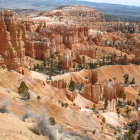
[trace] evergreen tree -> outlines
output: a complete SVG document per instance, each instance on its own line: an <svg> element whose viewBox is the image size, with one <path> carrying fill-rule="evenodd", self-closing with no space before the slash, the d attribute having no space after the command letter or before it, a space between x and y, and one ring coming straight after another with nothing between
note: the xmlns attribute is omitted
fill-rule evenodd
<svg viewBox="0 0 140 140"><path fill-rule="evenodd" d="M75 88L76 84L71 78L71 80L69 86L69 90L74 91L76 87Z"/></svg>
<svg viewBox="0 0 140 140"><path fill-rule="evenodd" d="M29 90L27 86L24 81L22 81L19 88L18 87L18 92L21 96L23 99L29 99L30 97Z"/></svg>
<svg viewBox="0 0 140 140"><path fill-rule="evenodd" d="M106 109L108 105L108 101L109 100L105 99L104 108Z"/></svg>
<svg viewBox="0 0 140 140"><path fill-rule="evenodd" d="M57 67L58 70L61 71L63 70L63 64L61 58L59 56Z"/></svg>
<svg viewBox="0 0 140 140"><path fill-rule="evenodd" d="M92 109L94 113L96 110L96 105L94 104Z"/></svg>
<svg viewBox="0 0 140 140"><path fill-rule="evenodd" d="M129 82L129 76L130 75L126 74L122 77L124 77L124 84L128 84Z"/></svg>

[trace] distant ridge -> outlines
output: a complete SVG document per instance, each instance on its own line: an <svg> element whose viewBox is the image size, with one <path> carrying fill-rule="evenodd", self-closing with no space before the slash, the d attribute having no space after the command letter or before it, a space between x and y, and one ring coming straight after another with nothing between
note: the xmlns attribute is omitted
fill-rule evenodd
<svg viewBox="0 0 140 140"><path fill-rule="evenodd" d="M52 9L63 6L70 5L84 5L89 6L96 9L101 11L102 13L107 15L116 16L120 18L123 18L129 21L140 21L140 7L132 6L128 6L116 4L99 3L93 2L84 1L72 0L37 0L4 0L0 0L0 8L15 9L28 9L45 10Z"/></svg>

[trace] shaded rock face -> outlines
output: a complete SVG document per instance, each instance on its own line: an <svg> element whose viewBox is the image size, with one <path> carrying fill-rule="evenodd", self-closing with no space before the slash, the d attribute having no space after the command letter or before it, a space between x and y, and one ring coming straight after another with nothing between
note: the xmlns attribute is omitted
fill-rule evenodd
<svg viewBox="0 0 140 140"><path fill-rule="evenodd" d="M93 85L97 83L98 79L98 72L94 70L91 70L89 73L89 83L91 83Z"/></svg>
<svg viewBox="0 0 140 140"><path fill-rule="evenodd" d="M24 41L23 41L25 37L25 31L23 26L17 24L15 19L14 17L14 13L11 11L0 11L0 46L1 64L4 64L8 67L6 68L15 69L19 67L19 66L24 65L25 50L24 47Z"/></svg>

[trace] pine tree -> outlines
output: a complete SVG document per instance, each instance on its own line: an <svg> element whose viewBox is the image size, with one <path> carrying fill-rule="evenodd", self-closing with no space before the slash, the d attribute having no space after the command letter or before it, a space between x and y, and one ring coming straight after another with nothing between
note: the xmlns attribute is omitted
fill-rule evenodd
<svg viewBox="0 0 140 140"><path fill-rule="evenodd" d="M26 82L22 81L19 88L18 87L18 92L21 96L23 99L30 99L30 96L28 86L24 83Z"/></svg>
<svg viewBox="0 0 140 140"><path fill-rule="evenodd" d="M106 109L108 105L108 101L109 100L105 99L104 108Z"/></svg>
<svg viewBox="0 0 140 140"><path fill-rule="evenodd" d="M129 76L130 75L126 74L122 77L124 77L124 84L128 84L129 82Z"/></svg>
<svg viewBox="0 0 140 140"><path fill-rule="evenodd" d="M71 79L69 86L69 90L74 91L75 89L75 82Z"/></svg>
<svg viewBox="0 0 140 140"><path fill-rule="evenodd" d="M96 105L94 104L92 109L94 113L96 110Z"/></svg>

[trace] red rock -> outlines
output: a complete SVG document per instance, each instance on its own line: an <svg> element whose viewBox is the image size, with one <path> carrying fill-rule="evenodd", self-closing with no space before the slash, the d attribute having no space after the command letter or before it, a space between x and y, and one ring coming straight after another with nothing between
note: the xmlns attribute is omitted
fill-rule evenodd
<svg viewBox="0 0 140 140"><path fill-rule="evenodd" d="M23 36L24 31L24 27L22 27L16 23L16 18L15 20L14 13L11 11L0 11L0 45L1 49L0 50L0 54L2 58L3 63L7 66L7 68L11 69L15 69L19 67L20 66L24 65L25 50L24 45L24 34Z"/></svg>
<svg viewBox="0 0 140 140"><path fill-rule="evenodd" d="M65 93L67 97L70 101L74 102L74 101L77 96L78 95L74 92L67 90L66 89Z"/></svg>
<svg viewBox="0 0 140 140"><path fill-rule="evenodd" d="M47 83L48 84L56 88L63 89L65 89L67 86L66 82L63 80L60 80L56 81L46 81Z"/></svg>
<svg viewBox="0 0 140 140"><path fill-rule="evenodd" d="M83 96L89 100L97 104L97 103L103 99L108 99L106 100L112 101L112 99L115 99L119 97L123 97L124 92L124 88L123 85L122 85L118 82L113 82L105 81L102 83L93 85L91 84L86 84L84 87L84 91Z"/></svg>

